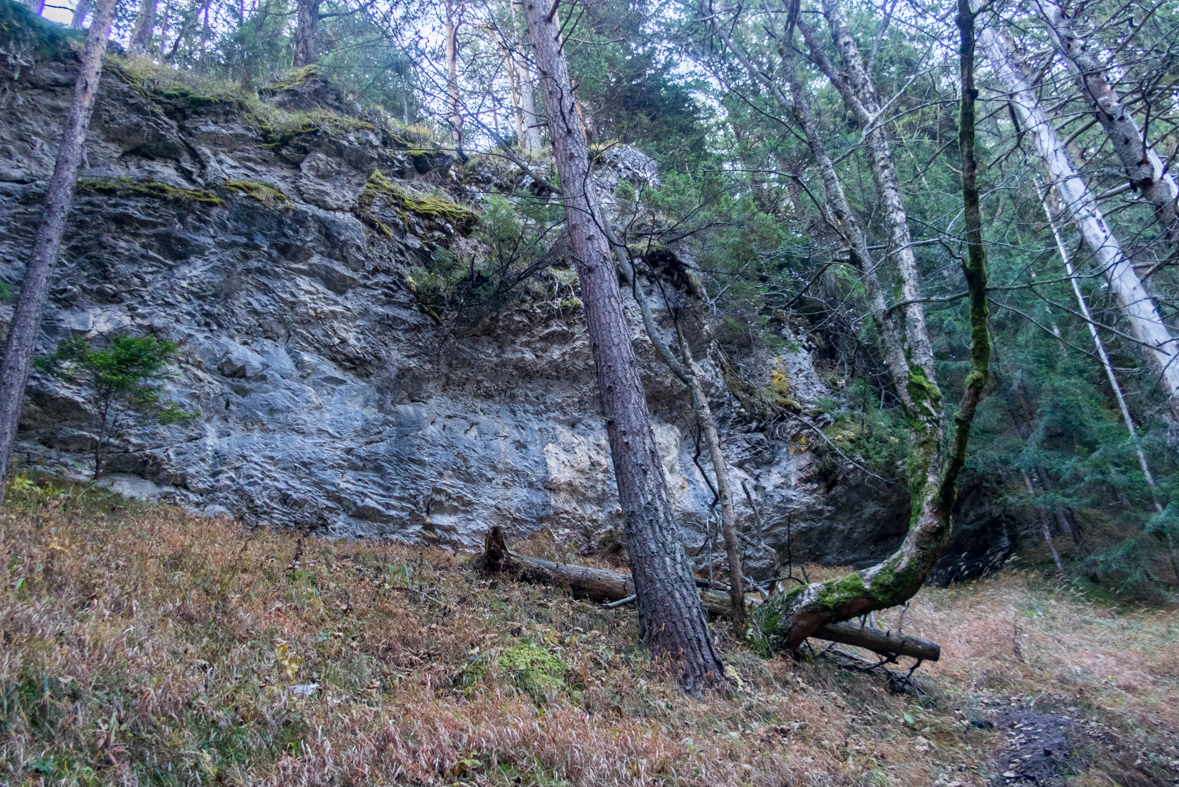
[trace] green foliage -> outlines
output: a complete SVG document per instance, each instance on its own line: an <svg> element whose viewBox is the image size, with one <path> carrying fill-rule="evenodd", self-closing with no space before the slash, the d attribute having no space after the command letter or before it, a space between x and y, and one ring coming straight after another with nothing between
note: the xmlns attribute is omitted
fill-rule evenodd
<svg viewBox="0 0 1179 787"><path fill-rule="evenodd" d="M107 443L129 420L150 418L161 424L170 425L200 417L198 413L185 412L176 402L164 400L162 382L171 377L170 367L177 347L175 343L149 336L139 337L117 335L110 338L105 349L95 349L90 342L78 337L64 340L51 355L37 358L34 363L42 371L69 382L83 385L95 408L98 425L94 461L94 478L100 477L103 467L103 454Z"/></svg>
<svg viewBox="0 0 1179 787"><path fill-rule="evenodd" d="M7 303L13 297L14 291L14 287L10 284L4 281L0 280L0 304Z"/></svg>
<svg viewBox="0 0 1179 787"><path fill-rule="evenodd" d="M846 405L831 409L832 423L823 430L828 439L841 452L877 475L890 479L898 479L902 476L910 445L908 423L899 407L880 407L879 393L865 380L856 379L851 381ZM816 443L815 451L822 461L820 471L825 477L836 472L846 462L832 446L825 443Z"/></svg>

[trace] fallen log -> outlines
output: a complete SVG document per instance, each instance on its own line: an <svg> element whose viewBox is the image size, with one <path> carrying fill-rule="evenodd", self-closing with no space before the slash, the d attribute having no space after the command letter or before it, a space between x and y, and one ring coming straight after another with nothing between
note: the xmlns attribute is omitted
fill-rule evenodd
<svg viewBox="0 0 1179 787"><path fill-rule="evenodd" d="M601 603L617 602L635 594L635 587L630 574L550 561L518 554L508 549L501 528L497 526L490 529L485 538L483 561L488 570L513 574L528 582L564 587L575 596ZM824 625L813 634L814 638L860 647L888 656L907 656L921 660L936 661L940 659L940 644L847 622ZM711 614L725 615L729 614L731 601L728 593L702 587L700 594L703 608ZM761 605L760 597L746 595L746 605L751 608Z"/></svg>

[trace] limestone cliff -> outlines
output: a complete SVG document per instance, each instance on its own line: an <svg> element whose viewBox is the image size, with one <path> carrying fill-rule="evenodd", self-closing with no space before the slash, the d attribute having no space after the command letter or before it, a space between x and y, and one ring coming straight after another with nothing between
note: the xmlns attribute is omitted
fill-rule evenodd
<svg viewBox="0 0 1179 787"><path fill-rule="evenodd" d="M247 102L147 84L113 57L103 79L76 200L42 335L45 353L66 335L97 337L117 331L158 334L180 344L178 376L169 383L170 397L202 417L189 424L135 428L119 439L111 469L118 487L212 513L335 536L433 539L469 549L492 524L520 537L544 528L579 550L604 550L620 540L620 517L571 266L556 258L522 302L480 322L443 324L419 301L409 271L427 261L437 245L464 244L486 193L528 185L525 173L491 159L457 160L375 117L365 117L311 72L261 93L274 117ZM793 560L862 565L892 550L904 531L908 504L902 487L868 483L854 468L821 475L813 451L790 449L790 434L768 434L716 365L707 321L697 318L688 333L706 367L737 483L742 516L756 570L770 566L770 548L785 556L788 536ZM0 278L18 287L77 69L69 46L25 47L8 42L0 57ZM654 357L633 307L632 321L671 490L690 547L699 546L710 521L711 495L695 463L685 393ZM93 437L79 392L45 377L33 376L16 462L82 473ZM791 393L804 408L831 394L813 367L803 336L788 337L799 349L782 356L739 359L754 386L768 385L772 366L791 379ZM1006 522L993 510L966 528L942 575L965 553L969 571L1007 554ZM603 157L606 183L654 175L638 153ZM0 326L11 317L10 305L0 307Z"/></svg>

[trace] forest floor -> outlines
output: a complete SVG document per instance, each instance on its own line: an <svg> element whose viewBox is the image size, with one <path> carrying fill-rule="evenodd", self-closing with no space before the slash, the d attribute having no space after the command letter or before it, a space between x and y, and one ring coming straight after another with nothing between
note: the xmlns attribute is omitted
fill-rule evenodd
<svg viewBox="0 0 1179 787"><path fill-rule="evenodd" d="M882 677L843 670L821 658L765 660L728 638L723 621L715 625L718 642L743 688L729 696L685 697L669 669L637 646L634 609L604 610L549 589L484 574L464 554L394 543L328 541L212 520L79 487L22 481L0 516L0 552L7 573L0 580L0 785L146 784L803 785L1167 785L1179 783L1179 613L1094 603L1032 571L1008 571L947 589L925 588L905 613L904 632L941 642L943 658L916 671L917 694L893 694ZM539 538L522 549L570 559ZM889 611L878 622L896 628L898 614Z"/></svg>

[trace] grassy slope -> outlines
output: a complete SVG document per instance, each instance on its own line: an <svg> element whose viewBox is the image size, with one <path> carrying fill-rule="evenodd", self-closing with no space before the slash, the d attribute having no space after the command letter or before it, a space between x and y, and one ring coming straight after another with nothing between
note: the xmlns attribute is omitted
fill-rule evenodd
<svg viewBox="0 0 1179 787"><path fill-rule="evenodd" d="M980 728L981 719L1015 703L1077 719L1071 784L1167 784L1179 777L1179 623L1174 612L1124 613L1086 603L1030 574L1009 573L950 590L925 589L905 615L904 631L939 640L945 648L942 663L923 666L920 699L889 694L881 680L840 671L821 661L763 661L740 647L722 643L745 688L738 696L696 700L682 695L665 669L636 648L633 610L604 611L546 589L482 575L450 552L385 543L329 542L193 517L173 508L140 504L100 492L18 483L14 499L0 515L0 552L6 573L0 580L0 784L572 784L583 785L984 784L1007 767L1007 730ZM500 668L500 654L526 641L544 646L569 666L564 682L541 698L527 677ZM291 683L320 683L311 698L291 694Z"/></svg>

